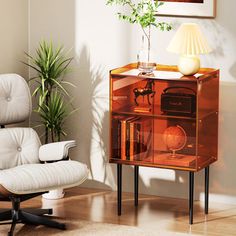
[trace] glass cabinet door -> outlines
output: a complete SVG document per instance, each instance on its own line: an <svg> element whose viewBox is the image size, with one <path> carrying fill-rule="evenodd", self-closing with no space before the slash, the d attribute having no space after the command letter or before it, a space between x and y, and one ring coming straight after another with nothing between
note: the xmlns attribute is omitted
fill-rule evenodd
<svg viewBox="0 0 236 236"><path fill-rule="evenodd" d="M155 85L152 79L136 77L118 76L113 76L111 80L111 98L112 120L111 122L112 126L112 158L119 159L123 161L149 162L153 162L153 118L155 89Z"/></svg>
<svg viewBox="0 0 236 236"><path fill-rule="evenodd" d="M218 153L218 122L219 86L219 78L217 73L213 75L208 77L207 79L199 81L198 86L198 110L197 121L198 129L197 137L198 135L197 154L198 158L197 162L198 170L209 164L217 160Z"/></svg>
<svg viewBox="0 0 236 236"><path fill-rule="evenodd" d="M161 165L169 167L174 167L186 169L196 169L197 160L196 153L196 121L194 120L173 118L155 118L154 121L154 156L154 163L157 165Z"/></svg>

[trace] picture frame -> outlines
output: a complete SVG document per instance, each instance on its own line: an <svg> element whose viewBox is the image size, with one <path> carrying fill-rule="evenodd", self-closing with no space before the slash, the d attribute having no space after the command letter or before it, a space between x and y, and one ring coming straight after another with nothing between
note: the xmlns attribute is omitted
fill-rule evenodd
<svg viewBox="0 0 236 236"><path fill-rule="evenodd" d="M157 15L162 16L177 16L181 17L182 16L186 17L207 18L215 18L216 16L216 0L160 0L160 2L164 2L165 4L161 7L160 8L157 14Z"/></svg>

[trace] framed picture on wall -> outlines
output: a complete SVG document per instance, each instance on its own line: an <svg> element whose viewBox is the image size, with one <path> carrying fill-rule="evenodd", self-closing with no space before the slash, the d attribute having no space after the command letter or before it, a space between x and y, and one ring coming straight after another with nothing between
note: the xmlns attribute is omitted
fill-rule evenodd
<svg viewBox="0 0 236 236"><path fill-rule="evenodd" d="M164 2L165 4L161 7L160 8L158 12L158 15L172 16L178 16L197 17L214 18L216 15L216 0L160 0L160 2Z"/></svg>

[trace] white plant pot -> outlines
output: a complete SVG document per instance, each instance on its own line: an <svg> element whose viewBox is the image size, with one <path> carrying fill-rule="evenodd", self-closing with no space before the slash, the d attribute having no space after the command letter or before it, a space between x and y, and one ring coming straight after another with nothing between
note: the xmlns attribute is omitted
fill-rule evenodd
<svg viewBox="0 0 236 236"><path fill-rule="evenodd" d="M56 190L52 190L47 193L43 194L42 196L43 198L51 200L55 200L60 199L64 197L65 193L63 189L54 189Z"/></svg>

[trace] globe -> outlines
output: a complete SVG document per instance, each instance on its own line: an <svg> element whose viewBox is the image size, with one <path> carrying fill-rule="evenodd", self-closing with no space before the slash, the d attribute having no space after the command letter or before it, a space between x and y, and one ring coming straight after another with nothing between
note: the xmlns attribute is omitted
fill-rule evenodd
<svg viewBox="0 0 236 236"><path fill-rule="evenodd" d="M164 133L163 134L163 140L169 150L173 151L173 155L175 152L175 151L183 149L185 145L187 140L187 136L185 131L181 126L177 125L175 126L171 126L165 129Z"/></svg>

